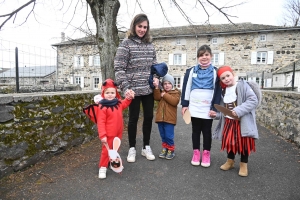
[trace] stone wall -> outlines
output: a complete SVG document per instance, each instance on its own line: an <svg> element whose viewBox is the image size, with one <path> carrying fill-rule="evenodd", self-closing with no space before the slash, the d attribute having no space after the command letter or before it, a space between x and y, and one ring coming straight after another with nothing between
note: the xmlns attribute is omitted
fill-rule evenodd
<svg viewBox="0 0 300 200"><path fill-rule="evenodd" d="M257 110L256 114L257 120L261 125L273 131L278 135L282 136L286 139L296 143L297 146L300 147L300 136L299 132L300 128L300 104L299 100L300 98L300 94L295 92L287 91L279 91L263 90L263 96L262 103L261 107Z"/></svg>
<svg viewBox="0 0 300 200"><path fill-rule="evenodd" d="M71 92L11 94L0 95L0 178L16 171L24 169L54 155L60 154L69 148L89 141L97 136L96 126L83 114L82 109L84 106L93 103L93 97L100 92L96 91L73 91ZM271 91L263 90L262 106L257 110L257 121L262 125L289 140L296 143L300 148L300 138L299 134L300 126L300 112L299 93L284 91Z"/></svg>
<svg viewBox="0 0 300 200"><path fill-rule="evenodd" d="M15 94L10 94L0 95L0 178L15 171L21 170L47 158L60 153L73 146L88 142L97 135L96 126L83 114L82 109L85 105L93 104L93 98L99 91L75 91L71 92L41 93Z"/></svg>

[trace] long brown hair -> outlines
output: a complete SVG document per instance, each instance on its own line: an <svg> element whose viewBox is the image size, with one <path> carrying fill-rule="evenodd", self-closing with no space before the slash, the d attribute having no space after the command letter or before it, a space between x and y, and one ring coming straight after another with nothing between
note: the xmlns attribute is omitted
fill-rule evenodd
<svg viewBox="0 0 300 200"><path fill-rule="evenodd" d="M130 28L127 32L128 39L129 38L136 37L137 35L135 29L136 29L136 25L145 21L147 21L148 25L147 30L145 34L141 39L142 41L147 43L151 42L150 29L150 25L147 15L143 14L137 14L133 19L131 23Z"/></svg>

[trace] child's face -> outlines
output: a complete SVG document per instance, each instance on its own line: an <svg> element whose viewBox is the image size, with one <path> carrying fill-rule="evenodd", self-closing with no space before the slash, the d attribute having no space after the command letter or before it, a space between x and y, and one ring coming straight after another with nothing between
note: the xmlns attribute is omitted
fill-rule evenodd
<svg viewBox="0 0 300 200"><path fill-rule="evenodd" d="M163 81L163 89L167 92L171 90L173 86L172 85L169 81L165 81L164 83Z"/></svg>
<svg viewBox="0 0 300 200"><path fill-rule="evenodd" d="M212 55L207 51L203 54L199 56L201 57L198 57L198 62L203 64L207 64L207 63L211 62Z"/></svg>
<svg viewBox="0 0 300 200"><path fill-rule="evenodd" d="M227 71L223 72L220 76L220 79L222 82L223 83L227 86L229 86L229 87L234 85L236 83L234 77L233 73L229 71Z"/></svg>
<svg viewBox="0 0 300 200"><path fill-rule="evenodd" d="M113 100L116 96L116 89L114 88L107 88L104 92L104 98L107 100Z"/></svg>

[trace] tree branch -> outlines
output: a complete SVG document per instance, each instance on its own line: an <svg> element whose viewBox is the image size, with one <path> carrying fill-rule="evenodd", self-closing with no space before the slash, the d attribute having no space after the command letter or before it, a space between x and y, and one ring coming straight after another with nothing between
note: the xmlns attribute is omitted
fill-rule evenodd
<svg viewBox="0 0 300 200"><path fill-rule="evenodd" d="M19 11L20 11L24 8L28 6L32 3L34 4L33 7L34 9L36 2L36 0L31 0L14 11L10 13L2 15L0 15L0 18L5 17L7 17L6 21L5 19L4 21L0 26L0 31L2 27L14 16L14 18L13 22L14 22ZM22 24L24 24L28 18L31 13L32 13L33 9L32 9L27 16L25 20Z"/></svg>

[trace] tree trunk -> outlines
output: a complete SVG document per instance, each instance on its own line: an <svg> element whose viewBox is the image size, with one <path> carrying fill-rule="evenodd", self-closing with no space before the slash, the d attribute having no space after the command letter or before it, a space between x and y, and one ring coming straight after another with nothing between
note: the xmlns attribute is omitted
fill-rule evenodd
<svg viewBox="0 0 300 200"><path fill-rule="evenodd" d="M114 79L114 59L117 47L118 47L119 43L118 30L116 24L117 15L120 7L120 4L118 0L86 0L89 5L94 19L96 23L96 27L97 31L96 36L96 42L98 46L100 54L101 68L102 79L103 81L108 78Z"/></svg>

